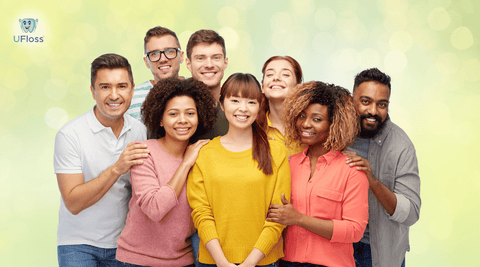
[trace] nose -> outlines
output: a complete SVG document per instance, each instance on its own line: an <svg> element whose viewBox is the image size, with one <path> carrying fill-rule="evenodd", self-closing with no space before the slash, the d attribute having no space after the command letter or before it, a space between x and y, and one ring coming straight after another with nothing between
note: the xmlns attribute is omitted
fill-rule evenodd
<svg viewBox="0 0 480 267"><path fill-rule="evenodd" d="M161 62L165 62L169 60L166 58L165 52L164 52L160 54L160 58L159 61Z"/></svg>
<svg viewBox="0 0 480 267"><path fill-rule="evenodd" d="M302 123L302 127L307 129L311 127L311 124L309 119L305 118Z"/></svg>
<svg viewBox="0 0 480 267"><path fill-rule="evenodd" d="M212 62L211 58L207 57L205 60L205 62L204 66L207 67L207 68L212 66Z"/></svg>
<svg viewBox="0 0 480 267"><path fill-rule="evenodd" d="M185 114L181 113L180 114L178 118L178 122L181 123L185 123L186 121Z"/></svg>
<svg viewBox="0 0 480 267"><path fill-rule="evenodd" d="M240 105L239 106L239 110L242 111L246 111L247 109L247 102L245 101L241 101Z"/></svg>
<svg viewBox="0 0 480 267"><path fill-rule="evenodd" d="M113 100L117 100L119 97L119 95L116 87L113 87L111 92L110 97Z"/></svg>
<svg viewBox="0 0 480 267"><path fill-rule="evenodd" d="M274 81L280 81L281 79L281 74L280 73L276 73L274 76Z"/></svg>
<svg viewBox="0 0 480 267"><path fill-rule="evenodd" d="M369 114L373 115L377 115L377 108L375 104L371 104L370 106L369 104L368 110Z"/></svg>

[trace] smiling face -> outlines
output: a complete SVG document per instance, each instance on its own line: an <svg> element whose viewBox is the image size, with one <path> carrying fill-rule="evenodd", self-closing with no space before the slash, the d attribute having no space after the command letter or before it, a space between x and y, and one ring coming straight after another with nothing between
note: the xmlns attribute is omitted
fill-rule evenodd
<svg viewBox="0 0 480 267"><path fill-rule="evenodd" d="M301 112L296 122L296 129L300 137L301 142L312 147L323 147L323 146L329 135L330 127L330 123L328 119L328 107L324 105L318 103L314 103L309 105L306 109Z"/></svg>
<svg viewBox="0 0 480 267"><path fill-rule="evenodd" d="M197 110L195 102L191 97L187 96L178 96L169 100L166 105L160 125L162 127L165 129L165 137L167 140L184 141L189 141L190 137L194 134L197 128L198 124L198 119Z"/></svg>
<svg viewBox="0 0 480 267"><path fill-rule="evenodd" d="M221 45L217 43L207 44L209 43L199 43L193 47L190 60L188 57L186 60L186 64L194 79L204 82L209 88L218 88L224 75L224 71L228 64L228 59L224 55L223 49Z"/></svg>
<svg viewBox="0 0 480 267"><path fill-rule="evenodd" d="M248 129L253 123L256 119L259 111L260 106L257 99L244 98L239 96L230 96L224 98L223 103L221 106L226 118L229 122L229 131L237 129L240 130Z"/></svg>
<svg viewBox="0 0 480 267"><path fill-rule="evenodd" d="M166 58L162 52L160 60L156 62L152 62L146 57L143 58L146 65L151 71L154 77L154 81L155 83L162 79L168 78L173 76L178 77L180 65L183 61L184 57L184 51L179 51L176 58L170 59ZM175 37L169 34L159 36L152 36L145 46L145 52L148 53L154 51L164 51L169 48L180 48Z"/></svg>
<svg viewBox="0 0 480 267"><path fill-rule="evenodd" d="M91 89L92 95L96 102L96 107L94 111L96 117L102 125L109 127L118 122L123 122L123 115L129 107L133 96L133 92L134 84L132 84L127 70L123 68L110 69L104 68L97 71L94 85Z"/></svg>
<svg viewBox="0 0 480 267"><path fill-rule="evenodd" d="M271 101L274 100L278 100L283 101L286 97L288 91L294 88L297 84L297 80L295 76L293 67L288 61L284 60L273 60L266 66L265 71L263 78L262 91L267 99Z"/></svg>
<svg viewBox="0 0 480 267"><path fill-rule="evenodd" d="M389 89L386 85L373 81L362 82L353 92L354 103L360 120L361 132L358 136L365 138L372 138L382 127L387 117L388 113L389 98L390 94Z"/></svg>

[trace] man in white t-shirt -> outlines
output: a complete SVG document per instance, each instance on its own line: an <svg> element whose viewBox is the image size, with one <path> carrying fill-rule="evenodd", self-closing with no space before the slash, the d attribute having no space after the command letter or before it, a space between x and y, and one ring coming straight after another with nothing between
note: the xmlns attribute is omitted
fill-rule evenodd
<svg viewBox="0 0 480 267"><path fill-rule="evenodd" d="M132 102L127 112L127 114L140 121L142 120L141 115L141 107L150 90L159 80L171 77L179 77L180 64L184 61L184 53L181 49L179 41L175 33L167 28L158 26L148 30L144 39L144 51L145 55L143 59L147 67L152 73L154 79L145 82L135 88Z"/></svg>
<svg viewBox="0 0 480 267"><path fill-rule="evenodd" d="M147 139L145 126L125 113L129 106L133 95L134 82L130 64L124 57L114 54L106 54L94 59L91 68L91 91L96 104L90 111L66 123L56 135L54 154L54 166L58 184L62 196L59 214L59 222L57 236L59 266L125 266L115 259L116 241L125 225L131 191L129 172L131 166L144 163L141 159L147 157L149 152L145 145L134 142Z"/></svg>

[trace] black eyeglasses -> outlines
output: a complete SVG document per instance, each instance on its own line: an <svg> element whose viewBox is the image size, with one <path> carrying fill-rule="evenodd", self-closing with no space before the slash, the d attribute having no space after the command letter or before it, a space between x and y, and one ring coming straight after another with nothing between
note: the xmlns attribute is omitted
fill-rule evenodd
<svg viewBox="0 0 480 267"><path fill-rule="evenodd" d="M153 51L146 53L146 57L152 62L156 62L160 60L162 52L164 54L167 59L173 59L177 57L178 53L180 50L180 48L169 48L163 51Z"/></svg>

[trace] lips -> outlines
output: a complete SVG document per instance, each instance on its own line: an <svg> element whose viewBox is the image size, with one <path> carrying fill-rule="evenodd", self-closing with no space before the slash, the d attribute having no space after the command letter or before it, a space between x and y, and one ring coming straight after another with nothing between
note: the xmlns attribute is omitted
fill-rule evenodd
<svg viewBox="0 0 480 267"><path fill-rule="evenodd" d="M159 70L164 72L168 71L171 67L170 65L161 65L163 66L159 66L158 70L159 68Z"/></svg>
<svg viewBox="0 0 480 267"><path fill-rule="evenodd" d="M243 121L248 121L246 120L250 117L246 115L233 115L238 119L236 120Z"/></svg>
<svg viewBox="0 0 480 267"><path fill-rule="evenodd" d="M175 128L174 128L177 133L182 135L184 134L188 134L188 133L190 129L190 127L177 127Z"/></svg>
<svg viewBox="0 0 480 267"><path fill-rule="evenodd" d="M279 85L274 85L270 86L270 89L275 90L281 90L285 88L285 86Z"/></svg>
<svg viewBox="0 0 480 267"><path fill-rule="evenodd" d="M208 78L211 78L215 76L216 72L203 72L201 73L204 77Z"/></svg>
<svg viewBox="0 0 480 267"><path fill-rule="evenodd" d="M302 131L300 132L302 137L310 138L311 137L315 135L315 133L311 132Z"/></svg>
<svg viewBox="0 0 480 267"><path fill-rule="evenodd" d="M112 108L117 108L123 103L107 103L107 107L108 106Z"/></svg>

